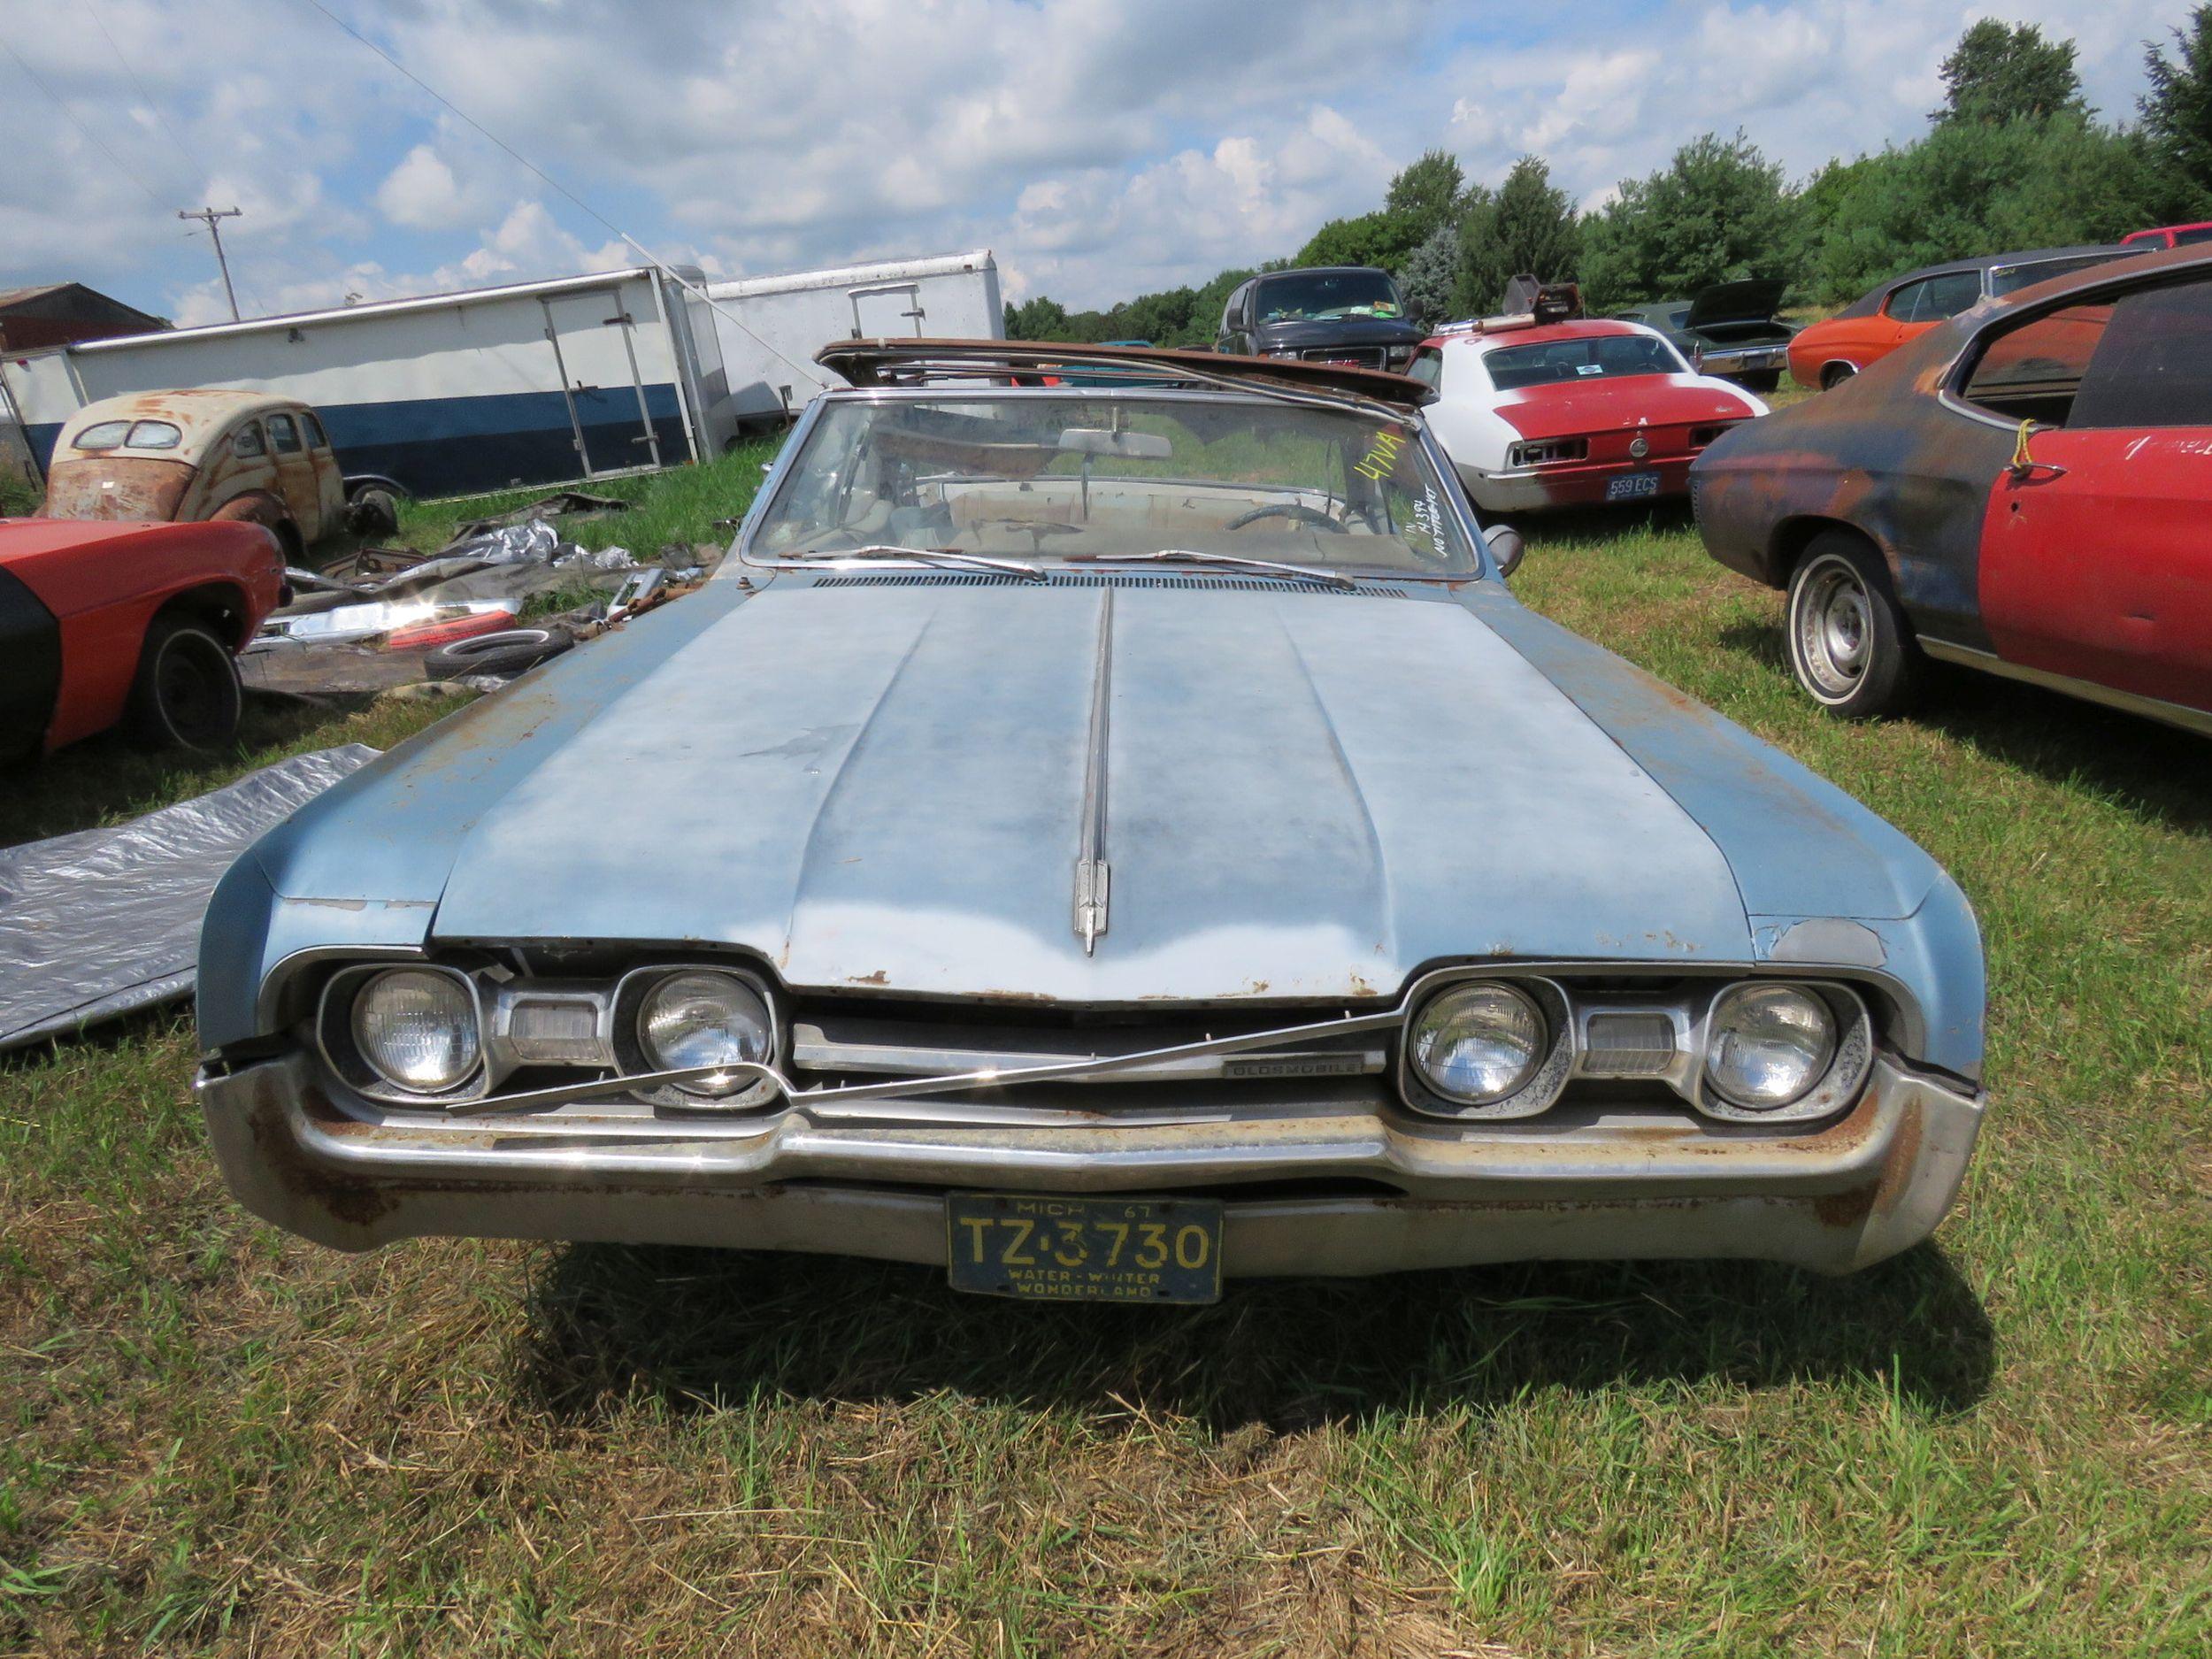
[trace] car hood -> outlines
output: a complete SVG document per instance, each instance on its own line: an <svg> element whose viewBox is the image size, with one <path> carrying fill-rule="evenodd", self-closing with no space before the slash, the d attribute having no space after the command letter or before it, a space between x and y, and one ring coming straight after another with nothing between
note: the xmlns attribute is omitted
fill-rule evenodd
<svg viewBox="0 0 2212 1659"><path fill-rule="evenodd" d="M395 755L311 807L263 858L280 895L379 887L388 902L445 862L431 933L444 941L618 940L749 949L794 986L1094 1002L1387 996L1427 962L1482 956L1747 961L1751 930L1726 859L1673 798L1521 655L1450 595L1409 585L1404 595L1149 578L1028 584L890 574L780 582L748 600L726 580L674 610L695 613L651 646L618 636L554 665L470 724ZM1100 630L1111 603L1104 856L1110 869L1109 927L1088 956L1071 924Z"/></svg>
<svg viewBox="0 0 2212 1659"><path fill-rule="evenodd" d="M1541 439L1601 433L1640 426L1672 426L1742 419L1755 412L1741 395L1697 376L1640 375L1534 385L1502 395L1494 411L1524 439Z"/></svg>
<svg viewBox="0 0 2212 1659"><path fill-rule="evenodd" d="M1717 284L1700 290L1692 301L1683 327L1694 331L1711 325L1768 320L1773 317L1787 286L1784 280L1755 279Z"/></svg>

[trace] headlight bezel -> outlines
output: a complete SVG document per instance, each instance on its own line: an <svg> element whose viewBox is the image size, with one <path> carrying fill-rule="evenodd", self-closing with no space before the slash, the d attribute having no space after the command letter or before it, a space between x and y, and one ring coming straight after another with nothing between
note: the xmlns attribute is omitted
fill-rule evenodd
<svg viewBox="0 0 2212 1659"><path fill-rule="evenodd" d="M755 995L767 1013L768 1046L764 1065L779 1066L787 1042L783 1013L773 989L762 976L739 965L710 962L662 963L631 967L616 983L610 1002L611 1019L609 1033L618 1069L626 1073L644 1073L667 1069L653 1063L641 1031L643 1007L650 994L669 979L692 973L714 974L737 981ZM631 1091L634 1097L659 1106L682 1110L723 1111L745 1110L768 1103L780 1094L777 1084L764 1077L744 1087L715 1094L675 1085L648 1085Z"/></svg>
<svg viewBox="0 0 2212 1659"><path fill-rule="evenodd" d="M1494 1121L1534 1118L1555 1107L1573 1083L1611 1087L1660 1086L1703 1119L1732 1125L1792 1125L1832 1118L1855 1102L1871 1072L1877 1051L1875 1020L1865 988L1847 979L1693 970L1657 979L1647 993L1632 987L1640 967L1659 976L1657 964L1543 962L1438 969L1414 980L1404 1000L1394 1069L1398 1098L1419 1116ZM1425 1083L1413 1058L1414 1031L1434 998L1467 984L1494 982L1520 990L1536 999L1552 1033L1553 1049L1529 1084L1504 1100L1479 1106L1455 1102ZM1800 990L1820 1001L1829 1012L1837 1040L1825 1070L1802 1095L1778 1108L1746 1107L1731 1101L1709 1083L1706 1064L1714 1009L1738 988L1776 986ZM1666 1057L1622 1065L1623 1051L1593 1041L1593 1023L1625 1016L1665 1031ZM1595 987L1579 982L1585 975L1605 982Z"/></svg>
<svg viewBox="0 0 2212 1659"><path fill-rule="evenodd" d="M1397 1045L1397 1085L1402 1100L1425 1116L1486 1121L1508 1120L1538 1116L1555 1104L1571 1075L1577 1048L1569 1001L1562 987L1546 977L1476 971L1450 974L1415 987L1409 997ZM1490 1101L1461 1101L1441 1092L1423 1072L1414 1055L1413 1033L1421 1018L1439 999L1478 987L1494 985L1521 996L1533 1005L1544 1030L1545 1041L1541 1055L1525 1079L1511 1093Z"/></svg>
<svg viewBox="0 0 2212 1659"><path fill-rule="evenodd" d="M1872 1018L1863 994L1846 981L1807 979L1794 976L1756 976L1727 980L1716 987L1699 1015L1694 1033L1695 1048L1689 1099L1699 1112L1724 1122L1766 1125L1808 1122L1832 1116L1855 1101L1871 1070L1876 1050ZM1824 1003L1829 1014L1835 1040L1825 1067L1802 1094L1777 1107L1749 1107L1732 1101L1714 1085L1709 1072L1715 1016L1729 998L1741 992L1777 988L1793 989Z"/></svg>
<svg viewBox="0 0 2212 1659"><path fill-rule="evenodd" d="M325 1060L338 1077L367 1097L394 1103L449 1102L476 1098L488 1092L492 1079L488 1023L481 988L474 975L455 966L418 959L366 961L341 969L326 981L319 1002L316 1022L318 1038ZM364 1051L356 1031L360 1001L373 982L390 974L415 972L451 980L463 989L473 1015L474 1058L469 1070L453 1084L436 1089L419 1089L394 1079Z"/></svg>

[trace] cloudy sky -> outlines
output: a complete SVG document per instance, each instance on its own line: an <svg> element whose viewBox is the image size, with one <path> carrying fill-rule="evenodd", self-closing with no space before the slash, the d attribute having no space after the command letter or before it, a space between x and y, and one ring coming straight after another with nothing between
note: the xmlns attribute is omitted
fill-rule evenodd
<svg viewBox="0 0 2212 1659"><path fill-rule="evenodd" d="M2132 115L2145 42L2182 19L2183 0L2011 0L1994 8L1926 0L1649 0L1556 5L1185 0L325 0L330 10L604 216L595 219L483 139L305 0L0 0L0 286L73 278L186 323L227 316L204 232L173 217L180 206L243 207L224 234L244 306L262 313L635 263L608 227L729 275L990 246L1010 297L1046 291L1072 306L1100 303L1294 250L1323 219L1375 206L1392 171L1430 146L1456 151L1471 176L1494 181L1523 150L1548 155L1560 183L1589 203L1703 130L1741 128L1793 171L1918 133L1939 96L1935 65L1967 21L1993 13L2076 39L2091 100L2108 115Z"/></svg>

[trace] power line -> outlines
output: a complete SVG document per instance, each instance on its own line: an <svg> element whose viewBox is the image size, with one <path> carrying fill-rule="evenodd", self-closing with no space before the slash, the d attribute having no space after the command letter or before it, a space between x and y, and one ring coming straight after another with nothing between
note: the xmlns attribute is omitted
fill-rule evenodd
<svg viewBox="0 0 2212 1659"><path fill-rule="evenodd" d="M412 72L380 45L357 31L319 0L307 0L329 22L378 57L469 127L641 257L653 268L704 303L718 316L725 319L780 360L810 378L816 370L795 361L724 308L707 293L703 285L690 281L648 249Z"/></svg>
<svg viewBox="0 0 2212 1659"><path fill-rule="evenodd" d="M173 143L199 175L203 188L212 181L210 171L169 121L159 103L154 98L105 24L96 0L86 0L86 6L108 44L111 52Z"/></svg>
<svg viewBox="0 0 2212 1659"><path fill-rule="evenodd" d="M131 180L157 207L163 205L160 197L144 180L119 159L94 132L83 124L67 104L30 65L10 42L0 38L0 44L25 73L44 93L77 132L104 156L118 173Z"/></svg>

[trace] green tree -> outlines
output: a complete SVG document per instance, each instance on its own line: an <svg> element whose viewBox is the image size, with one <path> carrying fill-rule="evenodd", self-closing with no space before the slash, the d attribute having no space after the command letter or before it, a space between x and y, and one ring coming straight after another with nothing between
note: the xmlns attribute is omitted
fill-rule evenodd
<svg viewBox="0 0 2212 1659"><path fill-rule="evenodd" d="M1828 187L1831 208L1813 246L1805 280L1814 297L1829 303L1854 299L1875 283L1911 267L1972 255L2110 240L2153 220L2162 186L2149 143L2139 134L2115 131L2076 115L1996 124L1944 122L1915 144L1847 164Z"/></svg>
<svg viewBox="0 0 2212 1659"><path fill-rule="evenodd" d="M1467 191L1463 170L1457 159L1448 151L1433 149L1395 174L1386 195L1385 211L1402 217L1416 248L1443 227L1455 226L1466 204Z"/></svg>
<svg viewBox="0 0 2212 1659"><path fill-rule="evenodd" d="M2170 59L2156 42L2146 42L2146 69L2150 88L2139 101L2143 132L2170 189L2170 212L2196 216L2212 207L2212 4L2200 4L2192 9L2185 27L2173 28L2174 55Z"/></svg>
<svg viewBox="0 0 2212 1659"><path fill-rule="evenodd" d="M1929 118L1939 125L1960 121L1998 123L2022 119L2042 119L2063 112L2086 117L2076 62L2077 48L2071 40L2046 40L2037 25L2009 26L1992 18L1970 24L1939 68L1947 90L1945 105Z"/></svg>
<svg viewBox="0 0 2212 1659"><path fill-rule="evenodd" d="M1457 225L1441 222L1406 259L1394 275L1412 319L1432 326L1452 314L1459 283L1461 246Z"/></svg>
<svg viewBox="0 0 2212 1659"><path fill-rule="evenodd" d="M1063 307L1045 296L1038 295L1018 305L1009 303L1005 305L1004 324L1006 337L1011 340L1063 340L1067 338L1068 314Z"/></svg>
<svg viewBox="0 0 2212 1659"><path fill-rule="evenodd" d="M1461 255L1455 307L1465 315L1494 313L1501 303L1506 285L1516 274L1532 273L1544 281L1576 280L1579 268L1582 236L1578 216L1565 192L1551 186L1548 165L1541 157L1525 154L1517 160L1494 197L1486 194L1471 206L1461 221Z"/></svg>
<svg viewBox="0 0 2212 1659"><path fill-rule="evenodd" d="M1784 187L1782 173L1740 131L1730 140L1708 133L1679 149L1667 167L1641 180L1623 180L1615 201L1584 221L1580 278L1593 311L1636 302L1687 297L1708 285L1755 276L1793 277L1793 263L1802 252L1795 202Z"/></svg>
<svg viewBox="0 0 2212 1659"><path fill-rule="evenodd" d="M1385 209L1352 218L1334 219L1324 224L1295 257L1294 265L1369 265L1394 270L1421 241L1410 215Z"/></svg>

